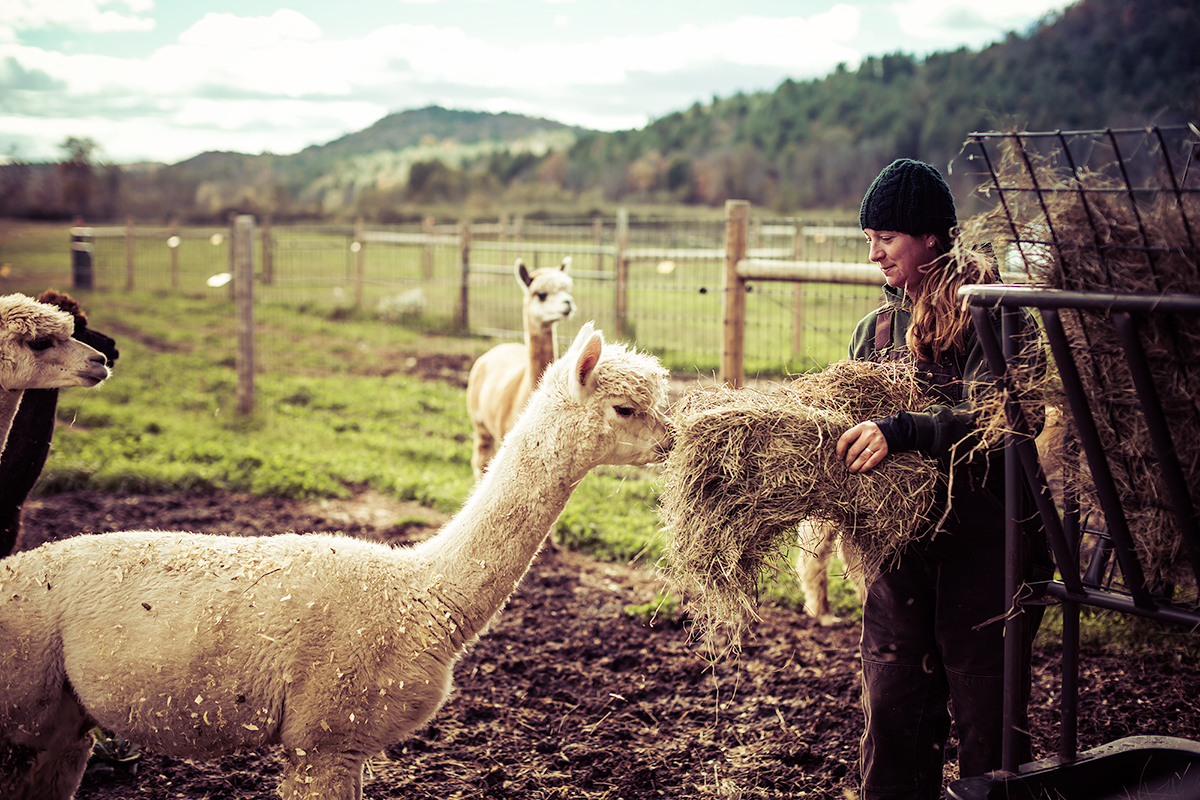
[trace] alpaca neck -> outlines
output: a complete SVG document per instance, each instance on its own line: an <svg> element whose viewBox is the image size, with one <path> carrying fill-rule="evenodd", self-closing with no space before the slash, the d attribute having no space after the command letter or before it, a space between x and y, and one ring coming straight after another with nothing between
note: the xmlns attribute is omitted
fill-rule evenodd
<svg viewBox="0 0 1200 800"><path fill-rule="evenodd" d="M8 390L0 389L0 453L4 449L15 417L24 394L24 390Z"/></svg>
<svg viewBox="0 0 1200 800"><path fill-rule="evenodd" d="M528 374L531 386L535 388L546 368L556 359L556 338L555 334L556 322L540 326L526 321L525 340L529 357L529 367Z"/></svg>
<svg viewBox="0 0 1200 800"><path fill-rule="evenodd" d="M460 648L484 630L493 616L500 610L523 577L579 481L585 476L591 465L577 463L572 447L555 445L566 435L555 422L555 414L538 413L547 407L544 397L534 396L534 405L505 439L503 445L459 513L432 539L420 546L429 561L432 575L441 575L439 594L443 603L455 612L455 645Z"/></svg>

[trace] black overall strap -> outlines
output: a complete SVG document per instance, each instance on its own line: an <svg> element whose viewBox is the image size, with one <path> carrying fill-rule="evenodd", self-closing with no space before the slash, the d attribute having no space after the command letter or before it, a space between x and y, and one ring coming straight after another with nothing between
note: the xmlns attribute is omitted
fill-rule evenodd
<svg viewBox="0 0 1200 800"><path fill-rule="evenodd" d="M877 314L875 325L875 350L879 353L892 345L892 322L894 313L892 308L885 308Z"/></svg>

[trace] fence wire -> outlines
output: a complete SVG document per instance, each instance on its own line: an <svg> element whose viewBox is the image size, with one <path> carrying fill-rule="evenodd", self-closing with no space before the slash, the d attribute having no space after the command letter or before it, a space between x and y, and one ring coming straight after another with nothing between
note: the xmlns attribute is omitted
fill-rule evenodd
<svg viewBox="0 0 1200 800"><path fill-rule="evenodd" d="M549 222L517 221L505 224L311 225L259 225L255 250L256 335L272 336L271 314L313 314L331 322L375 320L382 325L402 325L510 340L522 339L521 290L513 268L518 257L531 269L556 266L568 255L578 312L558 329L562 348L588 319L609 334L656 354L678 373L712 377L718 372L721 358L725 221L720 218L699 219L610 217ZM748 288L745 351L747 375L769 378L820 368L844 356L853 325L882 299L878 288L851 285L752 281ZM136 227L92 228L95 289L175 291L231 303L231 230L220 227ZM750 257L866 263L866 247L854 221L753 218L749 234ZM282 367L260 358L259 369Z"/></svg>

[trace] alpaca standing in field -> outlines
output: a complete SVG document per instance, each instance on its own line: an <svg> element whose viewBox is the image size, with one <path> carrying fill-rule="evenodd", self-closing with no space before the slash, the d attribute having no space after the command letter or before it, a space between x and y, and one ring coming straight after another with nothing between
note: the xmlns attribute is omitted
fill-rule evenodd
<svg viewBox="0 0 1200 800"><path fill-rule="evenodd" d="M59 390L55 388L26 389L22 397L0 460L0 558L8 556L18 544L22 506L40 475L47 459L54 431ZM38 296L38 302L54 306L72 315L73 321L72 337L105 354L107 366L111 368L119 354L111 338L87 327L87 318L77 302L68 295L50 289ZM29 549L34 543L22 541L20 548Z"/></svg>
<svg viewBox="0 0 1200 800"><path fill-rule="evenodd" d="M567 272L572 260L566 256L556 268L543 268L530 273L521 259L515 261L515 274L523 292L524 344L506 343L495 346L477 359L468 376L467 405L474 432L472 465L477 480L481 475L505 436L509 432L548 365L555 360L557 349L555 334L557 323L570 317L575 310L571 279Z"/></svg>
<svg viewBox="0 0 1200 800"><path fill-rule="evenodd" d="M285 800L356 800L361 797L362 767L367 758L410 733L433 715L448 694L453 665L507 602L578 483L598 464L648 464L660 458L671 439L664 414L667 372L656 359L618 344L607 344L588 322L563 358L550 367L524 413L458 514L432 539L404 549L328 534L234 537L144 531L78 536L0 561L0 798L64 800L76 789L91 751L93 724L161 753L196 759L269 744L282 744L286 757L280 791Z"/></svg>

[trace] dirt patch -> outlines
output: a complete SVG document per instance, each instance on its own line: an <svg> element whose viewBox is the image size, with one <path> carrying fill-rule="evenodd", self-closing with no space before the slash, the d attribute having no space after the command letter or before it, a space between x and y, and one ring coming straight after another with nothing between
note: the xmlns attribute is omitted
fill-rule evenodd
<svg viewBox="0 0 1200 800"><path fill-rule="evenodd" d="M690 641L687 625L667 618L650 623L625 611L627 606L651 602L661 582L644 570L598 562L566 551L543 552L495 625L455 669L455 691L430 725L370 761L364 792L366 798L568 798L638 800L653 798L845 798L855 796L861 715L857 625L822 629L792 610L765 606L739 661L709 665ZM137 528L190 529L245 535L288 531L337 531L399 543L430 534L415 521L422 512L439 525L439 515L371 493L351 501L297 502L240 495L118 495L81 492L31 499L24 514L29 542L78 533ZM1171 656L1117 657L1093 650L1084 654L1079 742L1082 749L1136 733L1200 738L1200 715L1195 692L1200 669ZM94 758L77 800L272 800L281 760L275 748L205 761L171 758L148 753L128 764ZM1043 648L1037 653L1033 724L1039 757L1057 750L1058 654Z"/></svg>

